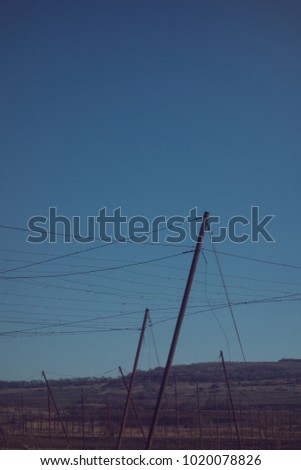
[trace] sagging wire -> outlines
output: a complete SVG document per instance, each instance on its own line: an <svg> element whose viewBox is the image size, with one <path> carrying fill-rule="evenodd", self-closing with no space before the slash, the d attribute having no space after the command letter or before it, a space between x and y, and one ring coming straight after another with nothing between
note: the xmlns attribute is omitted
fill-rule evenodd
<svg viewBox="0 0 301 470"><path fill-rule="evenodd" d="M204 253L202 251L202 255L205 263L205 274L204 283L206 300L210 308L210 310L219 327L221 330L226 341L229 360L230 362L231 360L230 344L225 330L222 325L214 311L213 307L209 298L207 286L207 272L208 262Z"/></svg>
<svg viewBox="0 0 301 470"><path fill-rule="evenodd" d="M226 285L222 270L220 261L217 254L214 244L212 241L213 233L211 229L210 228L210 233L211 237L210 238L212 247L216 261L221 279L225 294L229 310L230 311L232 320L238 340L241 351L245 364L247 363L243 345L234 314Z"/></svg>

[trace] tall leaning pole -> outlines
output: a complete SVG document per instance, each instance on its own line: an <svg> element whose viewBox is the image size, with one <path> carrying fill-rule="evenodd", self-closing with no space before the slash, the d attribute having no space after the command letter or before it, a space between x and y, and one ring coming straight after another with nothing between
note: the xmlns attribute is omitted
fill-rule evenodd
<svg viewBox="0 0 301 470"><path fill-rule="evenodd" d="M199 257L206 228L209 227L208 219L209 213L205 211L203 215L201 228L197 240L191 265L180 309L171 344L164 372L158 397L146 445L147 450L151 449L153 439L161 408L162 402L168 379L177 344L189 297Z"/></svg>
<svg viewBox="0 0 301 470"><path fill-rule="evenodd" d="M136 354L132 373L128 390L127 397L125 405L120 429L117 444L117 450L120 449L124 430L127 418L129 406L131 401L132 390L134 385L134 382L136 375L137 368L144 337L147 321L149 317L149 310L150 309L146 308L145 312L142 326L137 350Z"/></svg>

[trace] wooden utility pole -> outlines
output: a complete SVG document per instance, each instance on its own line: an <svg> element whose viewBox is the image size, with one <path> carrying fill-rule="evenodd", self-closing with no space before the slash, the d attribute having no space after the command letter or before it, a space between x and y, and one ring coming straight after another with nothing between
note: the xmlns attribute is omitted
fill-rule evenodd
<svg viewBox="0 0 301 470"><path fill-rule="evenodd" d="M67 441L69 449L71 448L70 442L66 429L59 411L57 406L53 395L48 381L44 371L42 371L42 374L44 378L48 391L49 394L51 398L55 408L58 416L64 433Z"/></svg>
<svg viewBox="0 0 301 470"><path fill-rule="evenodd" d="M209 212L204 212L202 220L202 223L198 237L190 270L187 281L178 317L177 323L175 328L173 337L163 376L161 385L156 405L153 417L147 442L146 449L150 449L152 444L155 430L159 416L163 398L169 375L177 344L188 301L197 265L205 231L208 226L208 222Z"/></svg>
<svg viewBox="0 0 301 470"><path fill-rule="evenodd" d="M242 449L241 440L239 431L238 424L236 416L230 387L227 375L226 367L225 365L223 353L224 352L220 351L220 355L222 362L225 378L227 386L230 403L233 417L234 420L236 433L239 447L239 449Z"/></svg>
<svg viewBox="0 0 301 470"><path fill-rule="evenodd" d="M141 330L140 337L138 345L135 359L132 372L126 401L123 414L120 430L117 445L117 449L120 449L123 433L125 427L131 396L132 391L139 359L145 331L146 325L148 319L149 313L148 307L145 311L144 319Z"/></svg>

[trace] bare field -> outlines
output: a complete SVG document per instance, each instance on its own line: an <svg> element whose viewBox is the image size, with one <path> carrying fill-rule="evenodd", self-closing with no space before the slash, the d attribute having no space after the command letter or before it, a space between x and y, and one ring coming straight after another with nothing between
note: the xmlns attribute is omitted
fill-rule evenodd
<svg viewBox="0 0 301 470"><path fill-rule="evenodd" d="M230 405L230 400L221 364L215 363L206 363L178 366L173 367L155 435L153 449L240 449L301 449L301 360L283 360L278 362L262 363L233 363L226 364L234 409ZM115 449L117 442L126 396L126 392L121 379L93 378L49 380L53 400L49 394L44 381L24 382L0 382L0 449L20 449ZM130 407L121 447L125 449L144 449L162 376L163 368L159 368L146 372L138 371L132 397L136 412Z"/></svg>

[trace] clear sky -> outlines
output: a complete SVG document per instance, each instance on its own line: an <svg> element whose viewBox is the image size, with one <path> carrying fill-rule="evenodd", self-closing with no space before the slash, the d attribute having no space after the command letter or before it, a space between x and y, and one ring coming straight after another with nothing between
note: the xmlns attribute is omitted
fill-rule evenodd
<svg viewBox="0 0 301 470"><path fill-rule="evenodd" d="M28 243L26 229L29 218L36 215L48 217L49 207L56 207L59 215L81 217L81 231L85 233L87 216L98 216L99 209L106 207L108 215L118 206L126 217L142 215L152 221L157 215L187 217L191 208L197 207L200 216L204 210L221 217L221 226L237 214L249 219L252 206L259 206L260 218L268 214L275 216L267 227L275 242L269 244L260 236L259 242L235 243L229 240L216 245L226 287L247 360L276 360L286 357L300 358L300 228L300 105L301 61L300 2L271 0L172 0L115 0L56 0L46 2L13 0L1 2L0 26L1 82L1 154L0 343L0 379L38 379L43 369L50 377L73 376L116 375L119 364L127 373L132 367L145 308L150 308L153 327L147 330L139 367L145 369L165 363L192 256L193 241L187 239L181 244L165 244L164 237L168 231L160 230L160 244L104 243L98 240L90 243L64 243L59 235L56 243ZM217 360L221 349L227 360L242 360L242 354L208 233L204 242L206 260L201 256L174 362L178 364ZM63 225L58 223L57 232L62 233ZM236 233L241 234L244 228L239 225Z"/></svg>

